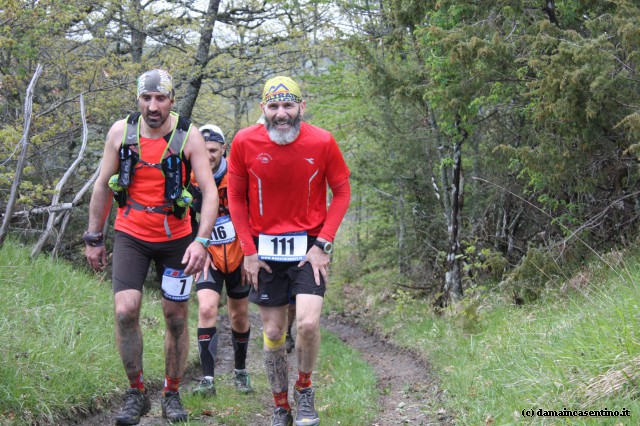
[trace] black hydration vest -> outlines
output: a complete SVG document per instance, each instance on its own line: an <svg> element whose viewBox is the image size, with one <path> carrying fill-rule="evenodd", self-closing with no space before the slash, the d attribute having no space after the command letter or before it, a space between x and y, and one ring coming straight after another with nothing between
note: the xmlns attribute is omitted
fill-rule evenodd
<svg viewBox="0 0 640 426"><path fill-rule="evenodd" d="M169 141L158 163L152 164L140 159L139 150L140 124L141 114L137 112L129 115L126 119L125 131L119 153L120 165L119 169L118 184L122 189L114 192L114 198L117 202L119 207L125 207L129 209L140 210L167 215L172 214L181 219L185 217L190 201L186 203L181 199L183 191L190 184L191 167L190 163L185 157L183 151L186 142L192 125L189 120L181 118L177 113L170 113L177 118L176 125L172 131ZM136 169L140 167L154 167L159 169L165 177L165 203L159 206L145 206L132 199L128 193L128 188L134 178ZM186 181L183 186L182 162L185 166ZM168 225L165 225L167 235L171 236Z"/></svg>

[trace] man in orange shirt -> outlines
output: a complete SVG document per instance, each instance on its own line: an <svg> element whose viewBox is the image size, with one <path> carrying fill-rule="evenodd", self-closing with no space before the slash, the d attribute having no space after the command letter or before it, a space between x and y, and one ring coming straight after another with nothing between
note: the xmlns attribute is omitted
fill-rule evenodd
<svg viewBox="0 0 640 426"><path fill-rule="evenodd" d="M208 239L216 216L218 199L202 136L187 120L170 111L174 101L173 79L165 70L153 69L142 74L137 81L137 101L140 111L114 123L107 135L100 174L94 186L90 204L88 229L83 236L88 263L96 271L102 271L108 262L102 232L112 201L112 189L119 206L114 228L112 285L114 292L116 342L130 385L126 393L122 410L116 417L116 423L122 425L139 424L141 416L150 411L150 402L144 385L142 360L143 342L139 321L143 286L151 261L161 277L162 305L166 325L165 348L165 383L161 404L163 416L172 422L186 420L188 416L179 397L179 386L186 364L188 352L188 303L193 274L208 267L210 260L204 244ZM203 218L195 241L193 240L189 214L183 191L189 180L189 166L198 179L203 195Z"/></svg>

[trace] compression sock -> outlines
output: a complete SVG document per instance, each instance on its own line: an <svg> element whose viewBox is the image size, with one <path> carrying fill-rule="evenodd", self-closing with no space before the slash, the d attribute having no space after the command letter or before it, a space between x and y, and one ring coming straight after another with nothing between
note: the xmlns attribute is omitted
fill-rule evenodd
<svg viewBox="0 0 640 426"><path fill-rule="evenodd" d="M300 371L298 372L299 376L295 384L295 389L299 391L302 389L311 387L312 383L311 382L311 378L312 372L305 373Z"/></svg>
<svg viewBox="0 0 640 426"><path fill-rule="evenodd" d="M275 407L280 407L284 408L288 411L291 411L291 407L288 400L288 391L284 391L284 392L275 393L274 391L273 395L275 404Z"/></svg>
<svg viewBox="0 0 640 426"><path fill-rule="evenodd" d="M264 344L263 349L265 366L269 380L276 407L282 407L290 411L291 409L288 400L288 379L287 356L284 343L286 337L284 333L278 340L273 340L269 339L263 330L263 336Z"/></svg>
<svg viewBox="0 0 640 426"><path fill-rule="evenodd" d="M145 388L143 378L143 371L141 370L135 375L135 379L131 380L130 378L130 388L134 388L139 390L141 393L145 393Z"/></svg>
<svg viewBox="0 0 640 426"><path fill-rule="evenodd" d="M250 329L243 333L237 332L232 329L232 340L234 351L235 370L242 370L246 369L246 360L248 348L250 333Z"/></svg>
<svg viewBox="0 0 640 426"><path fill-rule="evenodd" d="M182 378L172 378L165 375L165 379L163 391L163 397L168 391L177 392L178 392L181 379Z"/></svg>
<svg viewBox="0 0 640 426"><path fill-rule="evenodd" d="M197 332L198 336L198 346L200 359L202 368L203 376L213 377L215 368L215 360L217 352L218 336L216 327L212 327L208 328L198 328Z"/></svg>

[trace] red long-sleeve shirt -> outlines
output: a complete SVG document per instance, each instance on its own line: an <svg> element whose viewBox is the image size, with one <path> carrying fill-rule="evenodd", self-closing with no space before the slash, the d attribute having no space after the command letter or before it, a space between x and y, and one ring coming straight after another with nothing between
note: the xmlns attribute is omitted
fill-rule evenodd
<svg viewBox="0 0 640 426"><path fill-rule="evenodd" d="M347 210L350 199L349 170L333 136L327 131L303 122L297 139L288 145L278 145L270 140L266 129L261 123L239 131L231 144L228 188L229 206L236 230L246 256L257 253L253 238L261 233L276 235L300 231L332 241ZM327 211L327 184L334 194L331 203Z"/></svg>

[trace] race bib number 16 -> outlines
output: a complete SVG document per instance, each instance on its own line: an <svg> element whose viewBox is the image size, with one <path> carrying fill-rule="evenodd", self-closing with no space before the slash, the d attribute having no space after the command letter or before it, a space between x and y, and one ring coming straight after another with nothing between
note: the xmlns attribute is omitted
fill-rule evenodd
<svg viewBox="0 0 640 426"><path fill-rule="evenodd" d="M185 301L189 299L193 277L189 275L184 274L184 270L180 270L167 267L166 266L163 274L161 287L163 296L165 298L172 301Z"/></svg>
<svg viewBox="0 0 640 426"><path fill-rule="evenodd" d="M307 235L305 231L293 233L276 235L260 234L258 248L258 259L263 260L285 262L299 261L305 259L307 250Z"/></svg>
<svg viewBox="0 0 640 426"><path fill-rule="evenodd" d="M219 216L216 220L216 222L211 235L211 243L214 245L220 245L229 243L234 241L236 237L236 233L232 222L230 216Z"/></svg>

